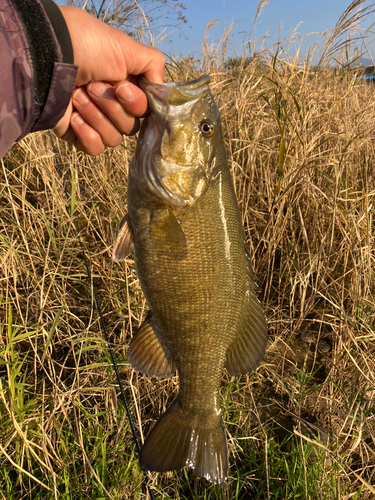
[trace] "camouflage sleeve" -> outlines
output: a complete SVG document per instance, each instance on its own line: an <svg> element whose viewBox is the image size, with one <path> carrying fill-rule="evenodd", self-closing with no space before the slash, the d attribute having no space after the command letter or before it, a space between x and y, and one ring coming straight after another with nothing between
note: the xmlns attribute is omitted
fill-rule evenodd
<svg viewBox="0 0 375 500"><path fill-rule="evenodd" d="M29 133L54 127L64 114L69 102L75 83L77 68L73 63L73 52L68 30L61 12L51 0L0 0L0 159L15 141L19 140Z"/></svg>

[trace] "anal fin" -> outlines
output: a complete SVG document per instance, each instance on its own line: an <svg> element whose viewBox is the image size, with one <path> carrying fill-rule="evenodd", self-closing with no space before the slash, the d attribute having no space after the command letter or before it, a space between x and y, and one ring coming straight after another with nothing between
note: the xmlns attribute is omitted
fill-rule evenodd
<svg viewBox="0 0 375 500"><path fill-rule="evenodd" d="M166 348L162 346L152 326L152 317L150 313L144 322L140 327L130 344L128 352L128 358L132 368L145 374L162 378L169 378L175 375L176 369L171 355Z"/></svg>
<svg viewBox="0 0 375 500"><path fill-rule="evenodd" d="M251 267L250 261L248 258L248 268L247 275L248 287L242 315L238 328L236 337L228 349L226 354L225 367L231 375L239 375L247 373L256 369L260 363L266 350L268 337L267 334L267 325L262 306L257 297L255 292L254 273Z"/></svg>

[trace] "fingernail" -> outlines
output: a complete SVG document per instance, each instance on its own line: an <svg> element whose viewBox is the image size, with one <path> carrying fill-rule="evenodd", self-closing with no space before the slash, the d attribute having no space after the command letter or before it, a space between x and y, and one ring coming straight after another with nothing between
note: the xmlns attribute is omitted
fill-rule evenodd
<svg viewBox="0 0 375 500"><path fill-rule="evenodd" d="M134 100L134 93L129 83L125 83L116 88L116 96L121 100L125 102L130 102Z"/></svg>
<svg viewBox="0 0 375 500"><path fill-rule="evenodd" d="M100 81L95 81L97 82L92 82L88 87L88 92L96 97L101 97L106 91L110 86Z"/></svg>
<svg viewBox="0 0 375 500"><path fill-rule="evenodd" d="M78 89L73 95L73 101L77 102L77 103L82 105L88 103L89 101L89 100L86 94L82 89Z"/></svg>
<svg viewBox="0 0 375 500"><path fill-rule="evenodd" d="M78 126L80 126L84 124L85 123L83 119L79 113L74 113L71 118L71 122Z"/></svg>

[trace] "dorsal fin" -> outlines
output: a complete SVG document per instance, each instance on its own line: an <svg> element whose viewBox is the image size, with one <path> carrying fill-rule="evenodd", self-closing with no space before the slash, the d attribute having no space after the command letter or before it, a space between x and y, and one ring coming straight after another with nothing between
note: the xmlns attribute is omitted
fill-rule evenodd
<svg viewBox="0 0 375 500"><path fill-rule="evenodd" d="M171 355L165 346L162 346L152 326L152 315L149 313L144 322L140 327L129 345L128 358L132 368L145 374L165 378L169 378L175 375L176 369Z"/></svg>

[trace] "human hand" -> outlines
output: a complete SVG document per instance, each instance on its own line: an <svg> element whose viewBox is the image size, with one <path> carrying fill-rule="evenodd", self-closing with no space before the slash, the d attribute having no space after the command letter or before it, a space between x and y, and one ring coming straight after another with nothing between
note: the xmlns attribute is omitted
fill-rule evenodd
<svg viewBox="0 0 375 500"><path fill-rule="evenodd" d="M132 135L139 130L139 118L147 112L147 97L138 86L136 76L142 74L152 82L163 83L164 55L155 49L136 42L123 32L116 30L78 8L59 6L68 27L74 51L74 62L79 68L72 98L63 118L59 121L54 130L57 136L72 143L79 149L91 155L98 155L103 151L105 146L116 146L121 142L123 134Z"/></svg>

